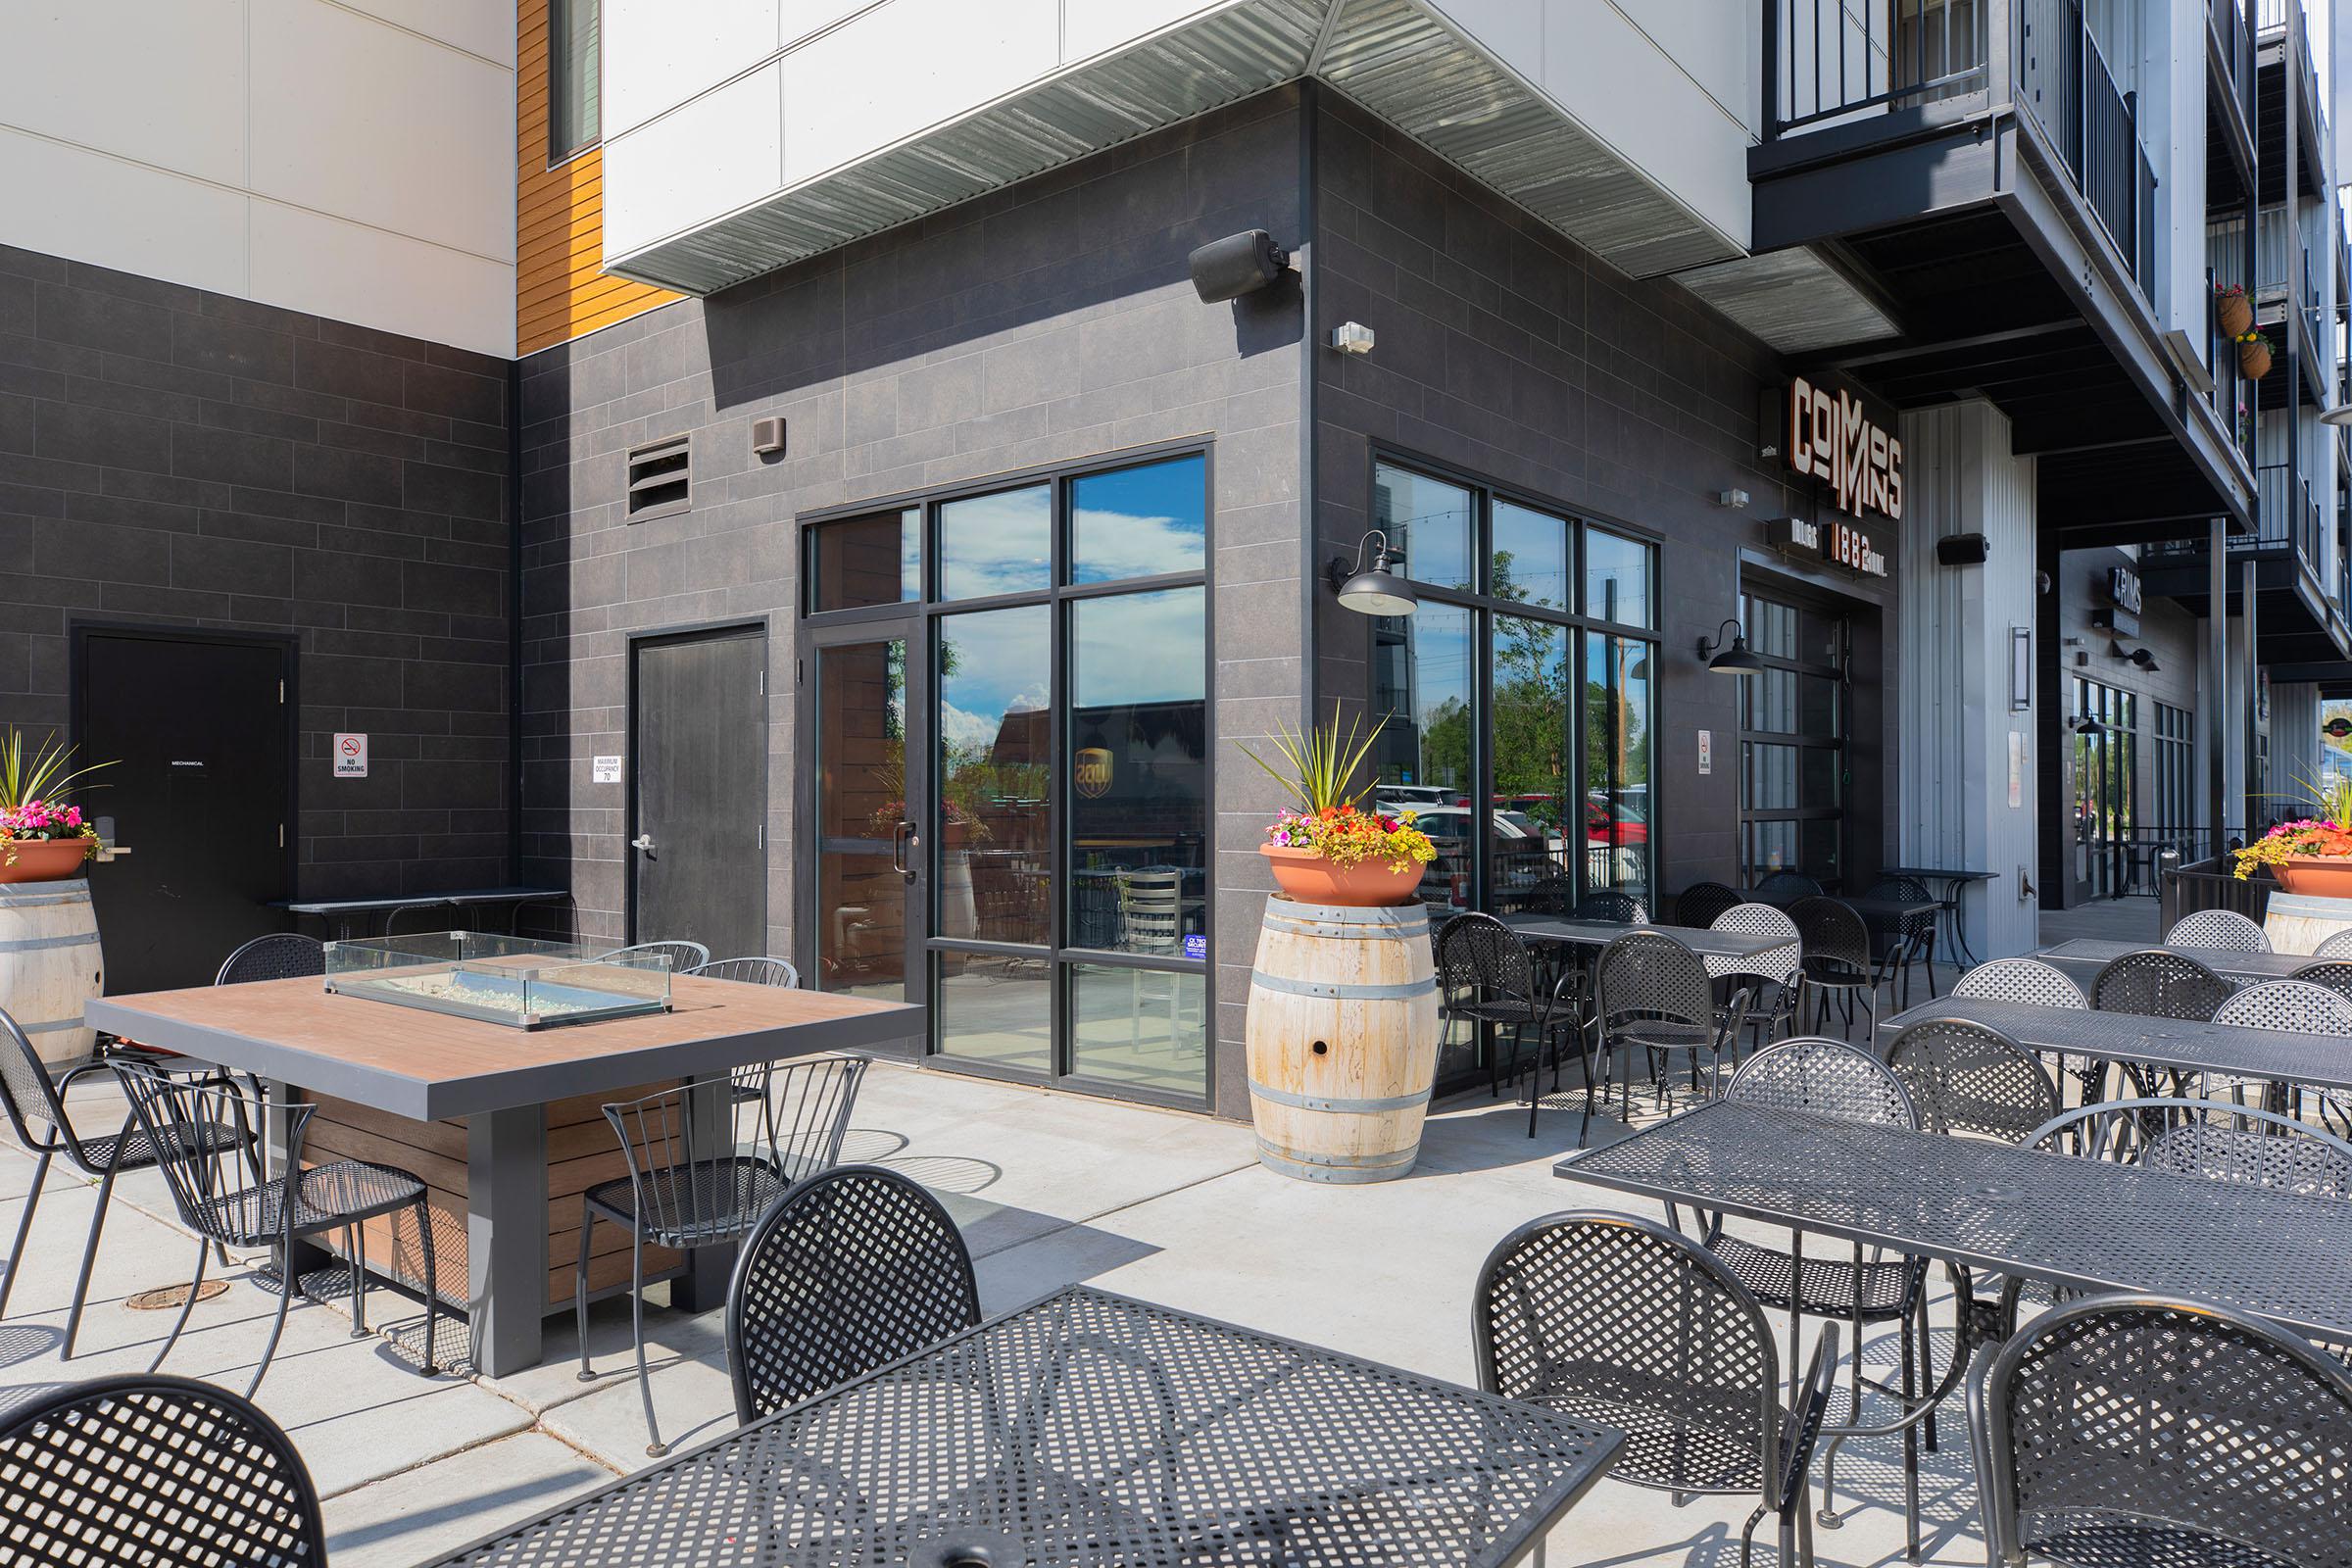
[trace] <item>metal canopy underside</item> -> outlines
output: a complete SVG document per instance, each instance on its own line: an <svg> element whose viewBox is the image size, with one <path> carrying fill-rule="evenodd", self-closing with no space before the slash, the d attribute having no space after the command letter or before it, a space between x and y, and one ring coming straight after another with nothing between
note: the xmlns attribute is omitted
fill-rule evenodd
<svg viewBox="0 0 2352 1568"><path fill-rule="evenodd" d="M609 272L693 294L707 294L1311 74L1621 270L1642 277L1736 257L1738 247L1590 135L1551 100L1530 88L1417 0L1242 0L692 229L606 262Z"/></svg>

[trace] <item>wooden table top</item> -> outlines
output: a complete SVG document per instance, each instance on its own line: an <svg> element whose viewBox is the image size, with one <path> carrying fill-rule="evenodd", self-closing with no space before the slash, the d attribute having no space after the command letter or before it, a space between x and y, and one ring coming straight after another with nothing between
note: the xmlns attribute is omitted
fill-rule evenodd
<svg viewBox="0 0 2352 1568"><path fill-rule="evenodd" d="M124 1038L418 1120L468 1115L663 1080L720 1072L754 1061L881 1045L914 1033L917 1009L901 1004L681 975L672 979L670 1012L530 1030L325 992L318 976L95 999L84 1006L89 1025Z"/></svg>

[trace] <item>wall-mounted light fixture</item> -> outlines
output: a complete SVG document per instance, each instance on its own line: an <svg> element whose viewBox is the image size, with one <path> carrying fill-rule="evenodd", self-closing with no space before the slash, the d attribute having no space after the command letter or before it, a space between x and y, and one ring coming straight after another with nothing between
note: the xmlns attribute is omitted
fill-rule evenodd
<svg viewBox="0 0 2352 1568"><path fill-rule="evenodd" d="M1350 320L1334 327L1330 340L1330 346L1337 351L1353 356L1369 355L1375 347L1376 337L1372 327Z"/></svg>
<svg viewBox="0 0 2352 1568"><path fill-rule="evenodd" d="M1744 489L1734 487L1720 491L1716 498L1718 506L1732 510L1743 510L1749 506L1751 501L1750 493Z"/></svg>
<svg viewBox="0 0 2352 1568"><path fill-rule="evenodd" d="M1736 618L1727 618L1720 625L1715 638L1700 637L1697 643L1697 656L1712 672L1736 674L1749 673L1762 670L1766 666L1749 649L1744 634ZM1727 646L1722 637L1727 629L1732 633Z"/></svg>
<svg viewBox="0 0 2352 1568"><path fill-rule="evenodd" d="M1394 570L1395 560L1385 532L1377 529L1367 532L1360 541L1353 567L1344 556L1331 558L1325 572L1343 607L1363 614L1381 616L1412 614L1419 601L1413 587ZM1375 538L1380 542L1366 566L1366 552Z"/></svg>
<svg viewBox="0 0 2352 1568"><path fill-rule="evenodd" d="M2095 737L2108 733L2108 726L2093 715L2078 715L2069 719L2067 727L2078 735Z"/></svg>
<svg viewBox="0 0 2352 1568"><path fill-rule="evenodd" d="M2335 426L2352 425L2352 404L2347 404L2325 411L2319 417L2321 422Z"/></svg>

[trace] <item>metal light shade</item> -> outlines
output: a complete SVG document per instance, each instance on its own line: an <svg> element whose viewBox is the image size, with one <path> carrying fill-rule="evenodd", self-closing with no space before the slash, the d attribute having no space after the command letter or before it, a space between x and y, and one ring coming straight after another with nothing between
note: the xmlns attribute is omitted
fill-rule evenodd
<svg viewBox="0 0 2352 1568"><path fill-rule="evenodd" d="M1712 657L1707 666L1711 672L1738 674L1760 671L1766 667L1760 659L1749 650L1744 635L1736 635L1730 647Z"/></svg>
<svg viewBox="0 0 2352 1568"><path fill-rule="evenodd" d="M1341 605L1352 611L1369 615L1386 616L1409 614L1418 607L1417 595L1408 582L1386 569L1385 552L1373 565L1348 577L1338 590L1338 598Z"/></svg>
<svg viewBox="0 0 2352 1568"><path fill-rule="evenodd" d="M2352 402L2327 411L2319 416L2320 422L2330 425L2352 425Z"/></svg>

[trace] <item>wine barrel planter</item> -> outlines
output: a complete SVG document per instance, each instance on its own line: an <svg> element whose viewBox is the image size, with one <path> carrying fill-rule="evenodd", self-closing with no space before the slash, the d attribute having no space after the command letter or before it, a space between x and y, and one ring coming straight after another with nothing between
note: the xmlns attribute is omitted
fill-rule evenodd
<svg viewBox="0 0 2352 1568"><path fill-rule="evenodd" d="M43 1060L53 1063L88 1055L94 1048L95 1035L82 1021L84 1003L102 994L103 953L86 877L0 885L0 1004L26 1033Z"/></svg>
<svg viewBox="0 0 2352 1568"><path fill-rule="evenodd" d="M1441 1033L1428 912L1422 905L1369 907L1301 903L1275 895L1267 904L1248 1004L1246 1033L1250 1090L1260 1163L1289 1177L1328 1183L1368 1183L1404 1176L1417 1158Z"/></svg>

